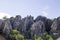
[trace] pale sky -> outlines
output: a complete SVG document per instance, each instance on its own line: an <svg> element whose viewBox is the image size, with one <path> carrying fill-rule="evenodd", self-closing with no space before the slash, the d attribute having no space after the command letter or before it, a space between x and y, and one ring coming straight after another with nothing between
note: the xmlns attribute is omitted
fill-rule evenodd
<svg viewBox="0 0 60 40"><path fill-rule="evenodd" d="M60 16L60 0L0 0L0 20L3 16L12 17L10 16L21 15L22 17L26 17L27 15L31 15L35 17L35 18L39 15L45 16L49 18L54 18Z"/></svg>

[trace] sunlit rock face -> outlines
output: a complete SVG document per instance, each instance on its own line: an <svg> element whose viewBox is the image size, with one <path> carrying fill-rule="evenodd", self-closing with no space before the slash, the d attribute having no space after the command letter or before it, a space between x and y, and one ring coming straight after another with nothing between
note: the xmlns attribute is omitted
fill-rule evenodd
<svg viewBox="0 0 60 40"><path fill-rule="evenodd" d="M32 16L28 16L22 19L22 20L24 24L24 31L27 38L30 38L31 37L30 32L27 31L30 31L31 26L34 22L34 20Z"/></svg>
<svg viewBox="0 0 60 40"><path fill-rule="evenodd" d="M16 18L12 17L9 19L12 27L13 29L13 24L15 19Z"/></svg>
<svg viewBox="0 0 60 40"><path fill-rule="evenodd" d="M12 29L20 30L19 31L24 33L24 34L27 38L31 38L30 37L29 35L31 34L27 31L30 31L31 26L34 22L34 20L32 16L28 16L24 18L21 18L20 14L19 16L18 14L15 18L13 17L12 17L9 19L12 26Z"/></svg>
<svg viewBox="0 0 60 40"><path fill-rule="evenodd" d="M13 23L13 29L18 29L19 28L21 24L20 25L21 21L21 16L19 15L17 15L14 19L13 21L15 21L11 23Z"/></svg>
<svg viewBox="0 0 60 40"><path fill-rule="evenodd" d="M22 20L20 15L17 15L15 18L13 17L10 18L10 22L12 26L12 29L15 29L21 31L19 32L23 32L24 28L24 24Z"/></svg>
<svg viewBox="0 0 60 40"><path fill-rule="evenodd" d="M43 16L37 16L37 19L36 17L35 22L42 21L44 22L46 29L47 32L49 32L51 28L51 26L53 22L52 20L47 18Z"/></svg>
<svg viewBox="0 0 60 40"><path fill-rule="evenodd" d="M34 37L32 36L36 34L38 36L43 37L45 30L46 29L45 26L44 22L40 21L36 22L32 25L31 30L31 36Z"/></svg>
<svg viewBox="0 0 60 40"><path fill-rule="evenodd" d="M51 27L50 34L54 37L52 38L56 39L60 37L60 18L56 18L58 19L55 19Z"/></svg>
<svg viewBox="0 0 60 40"><path fill-rule="evenodd" d="M24 25L26 28L26 30L29 30L31 26L34 22L34 20L32 16L27 16L24 21Z"/></svg>
<svg viewBox="0 0 60 40"><path fill-rule="evenodd" d="M10 23L9 19L5 20L4 21L4 25L2 26L4 26L3 30L3 34L5 34L7 36L10 32L12 29L12 27Z"/></svg>

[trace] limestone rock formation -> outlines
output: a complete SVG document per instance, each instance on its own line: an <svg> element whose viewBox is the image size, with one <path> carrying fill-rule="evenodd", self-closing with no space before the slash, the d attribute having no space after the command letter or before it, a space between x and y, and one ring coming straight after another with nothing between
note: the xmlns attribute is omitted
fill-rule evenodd
<svg viewBox="0 0 60 40"><path fill-rule="evenodd" d="M15 19L16 18L12 17L9 19L11 24L13 26L13 24ZM12 28L13 28L13 27L12 27Z"/></svg>
<svg viewBox="0 0 60 40"><path fill-rule="evenodd" d="M51 27L50 34L54 37L52 38L56 39L60 37L60 19L56 18L58 19L55 19Z"/></svg>
<svg viewBox="0 0 60 40"><path fill-rule="evenodd" d="M0 19L0 33L1 31L4 35L8 36L8 34L9 34L11 30L15 29L23 33L26 39L27 38L33 38L33 37L36 33L37 36L44 37L44 33L47 32L55 39L59 38L60 36L60 17L53 19L55 20L49 19L43 16L39 16L34 20L33 16L28 16L23 18L22 19L20 15L15 16L17 17L12 17L8 19L8 18L4 20Z"/></svg>
<svg viewBox="0 0 60 40"><path fill-rule="evenodd" d="M9 19L5 20L4 19L4 24L3 33L6 35L8 35L12 29L12 27L10 23Z"/></svg>
<svg viewBox="0 0 60 40"><path fill-rule="evenodd" d="M4 21L0 19L0 31L1 33L4 27Z"/></svg>
<svg viewBox="0 0 60 40"><path fill-rule="evenodd" d="M45 31L45 26L44 22L40 21L36 22L32 25L31 30L31 35L33 38L34 33L35 34L38 36L43 37L44 34L43 34Z"/></svg>
<svg viewBox="0 0 60 40"><path fill-rule="evenodd" d="M44 22L46 22L47 18L43 16L37 16L37 19L36 17L35 22L39 21L40 20Z"/></svg>
<svg viewBox="0 0 60 40"><path fill-rule="evenodd" d="M22 20L24 23L24 31L27 38L31 38L30 37L29 35L31 34L27 31L30 31L31 26L34 22L34 20L32 16L28 16L26 17Z"/></svg>
<svg viewBox="0 0 60 40"><path fill-rule="evenodd" d="M18 29L18 27L20 27L21 16L19 15L17 15L14 20L13 25L13 29Z"/></svg>
<svg viewBox="0 0 60 40"><path fill-rule="evenodd" d="M49 32L51 28L52 23L53 21L52 20L47 18L43 16L38 16L35 20L35 22L42 21L44 22L46 29L47 32Z"/></svg>
<svg viewBox="0 0 60 40"><path fill-rule="evenodd" d="M49 34L50 29L51 31L51 26L53 22L53 20L49 19L47 19L45 25L46 30Z"/></svg>

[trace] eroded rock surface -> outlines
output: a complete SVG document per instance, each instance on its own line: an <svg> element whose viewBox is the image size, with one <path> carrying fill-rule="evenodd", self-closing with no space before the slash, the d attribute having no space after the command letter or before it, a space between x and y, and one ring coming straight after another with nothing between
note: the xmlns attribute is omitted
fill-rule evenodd
<svg viewBox="0 0 60 40"><path fill-rule="evenodd" d="M43 37L44 33L46 28L45 29L45 24L41 21L37 21L39 22L36 22L32 25L31 30L31 36L35 35L36 34L38 36Z"/></svg>
<svg viewBox="0 0 60 40"><path fill-rule="evenodd" d="M51 28L50 32L54 39L56 39L60 37L60 19L56 18L58 19L55 19L51 27Z"/></svg>

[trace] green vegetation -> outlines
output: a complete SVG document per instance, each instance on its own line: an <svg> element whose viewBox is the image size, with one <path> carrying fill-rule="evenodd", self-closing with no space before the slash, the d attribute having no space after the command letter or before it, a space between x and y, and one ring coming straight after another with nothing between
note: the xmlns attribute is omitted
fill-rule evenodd
<svg viewBox="0 0 60 40"><path fill-rule="evenodd" d="M34 40L44 40L42 38L36 35L34 35Z"/></svg>
<svg viewBox="0 0 60 40"><path fill-rule="evenodd" d="M34 35L34 40L52 40L54 39L50 36L52 35L49 35L46 31L44 34L44 38L42 38L36 35Z"/></svg>
<svg viewBox="0 0 60 40"><path fill-rule="evenodd" d="M44 34L44 40L52 40L54 39L50 36L52 35L49 35L46 31Z"/></svg>
<svg viewBox="0 0 60 40"><path fill-rule="evenodd" d="M16 30L12 30L9 35L10 40L24 40L24 35L20 33L20 32Z"/></svg>
<svg viewBox="0 0 60 40"><path fill-rule="evenodd" d="M7 16L4 16L3 19L7 19Z"/></svg>

